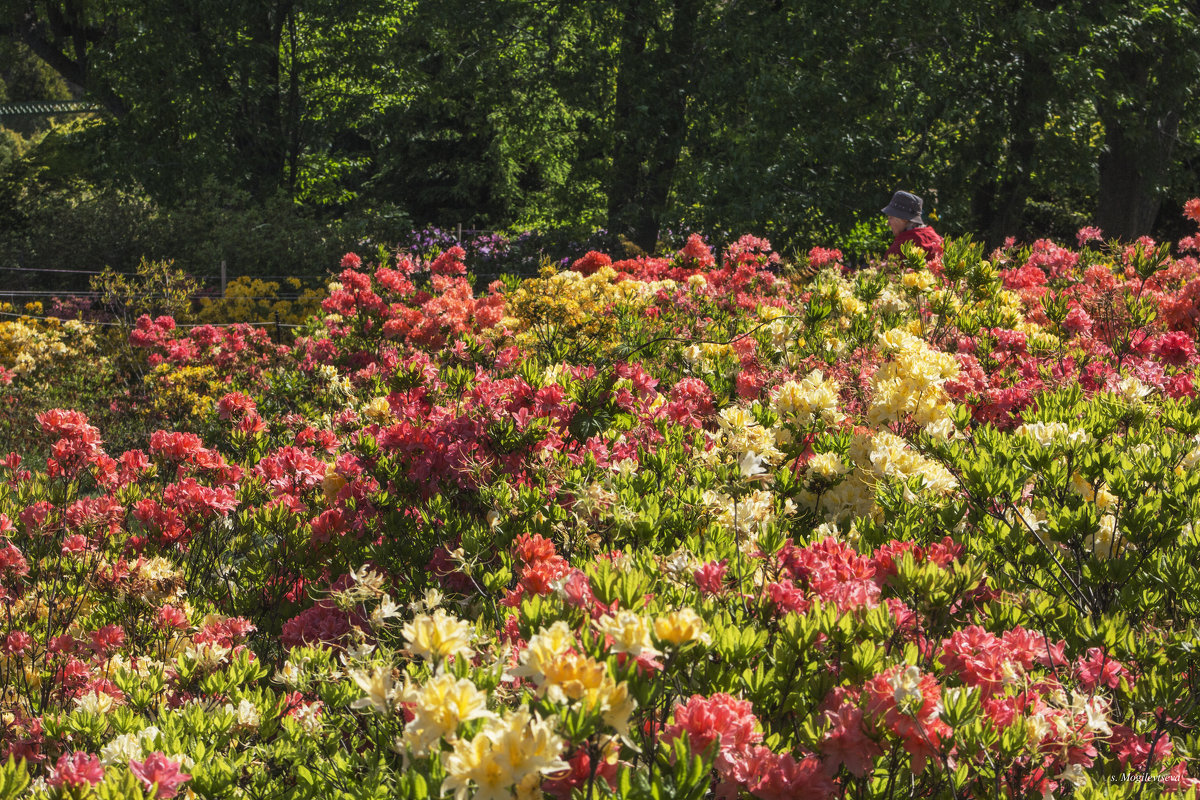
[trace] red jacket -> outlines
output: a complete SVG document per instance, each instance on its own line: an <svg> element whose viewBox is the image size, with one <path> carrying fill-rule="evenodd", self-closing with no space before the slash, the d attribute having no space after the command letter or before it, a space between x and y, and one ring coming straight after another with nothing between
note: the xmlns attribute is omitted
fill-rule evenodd
<svg viewBox="0 0 1200 800"><path fill-rule="evenodd" d="M902 255L901 250L902 244L909 242L925 250L927 262L943 254L943 240L929 225L903 231L897 236L885 254L885 258L894 255Z"/></svg>

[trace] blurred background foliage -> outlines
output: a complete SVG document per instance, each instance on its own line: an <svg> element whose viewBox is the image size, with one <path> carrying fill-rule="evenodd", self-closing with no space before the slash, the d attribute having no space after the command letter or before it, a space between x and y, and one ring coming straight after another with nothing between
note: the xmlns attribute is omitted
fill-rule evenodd
<svg viewBox="0 0 1200 800"><path fill-rule="evenodd" d="M419 227L549 231L580 239L602 229L648 251L690 229L715 239L748 232L768 236L783 250L846 240L852 253L868 253L888 241L878 211L897 187L920 193L938 230L999 243L1006 237L1072 239L1079 226L1097 224L1113 239L1184 234L1178 209L1200 183L1200 27L1194 2L991 0L817 3L807 0L395 0L0 0L0 103L83 98L100 110L79 116L0 116L0 279L6 287L76 288L72 275L24 275L12 268L129 269L145 259L169 259L197 276L214 276L224 260L231 275L283 276L321 273L346 249L395 243Z"/></svg>

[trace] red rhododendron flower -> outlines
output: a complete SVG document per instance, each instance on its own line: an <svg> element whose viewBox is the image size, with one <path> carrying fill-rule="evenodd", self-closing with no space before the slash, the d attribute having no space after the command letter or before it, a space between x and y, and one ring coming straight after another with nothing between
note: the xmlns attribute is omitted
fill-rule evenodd
<svg viewBox="0 0 1200 800"><path fill-rule="evenodd" d="M93 648L98 654L106 655L122 646L125 641L125 633L121 625L109 624L93 632L91 638Z"/></svg>
<svg viewBox="0 0 1200 800"><path fill-rule="evenodd" d="M777 614L782 615L792 612L802 613L808 610L810 606L802 591L795 586L791 579L785 578L778 582L771 582L766 585L766 595L774 606Z"/></svg>
<svg viewBox="0 0 1200 800"><path fill-rule="evenodd" d="M608 255L595 251L588 251L584 256L572 263L572 270L580 273L585 276L593 274L603 267L612 265L612 260Z"/></svg>
<svg viewBox="0 0 1200 800"><path fill-rule="evenodd" d="M539 534L530 534L526 533L518 536L513 544L513 553L523 564L530 565L552 558L557 555L554 544Z"/></svg>
<svg viewBox="0 0 1200 800"><path fill-rule="evenodd" d="M163 458L171 460L182 460L202 449L203 443L199 436L190 433L161 431L154 432L151 436L150 443L151 452Z"/></svg>
<svg viewBox="0 0 1200 800"><path fill-rule="evenodd" d="M814 247L809 250L808 257L809 262L812 266L820 268L832 263L840 262L844 256L839 249L828 249L820 247Z"/></svg>
<svg viewBox="0 0 1200 800"><path fill-rule="evenodd" d="M715 266L716 261L711 248L707 245L699 234L694 233L689 235L685 244L677 254L677 258L686 266L695 269L708 270Z"/></svg>
<svg viewBox="0 0 1200 800"><path fill-rule="evenodd" d="M1076 673L1083 688L1090 691L1101 685L1114 689L1120 685L1121 678L1125 677L1132 683L1132 677L1120 662L1111 658L1099 648L1093 647L1088 649L1086 656L1078 660L1076 664Z"/></svg>
<svg viewBox="0 0 1200 800"><path fill-rule="evenodd" d="M456 245L449 248L434 259L430 266L430 271L435 275L462 275L466 273L466 268L463 260L466 254L462 247Z"/></svg>
<svg viewBox="0 0 1200 800"><path fill-rule="evenodd" d="M872 677L864 686L863 693L866 700L865 714L879 722L899 739L912 758L912 770L914 774L922 772L928 759L937 755L943 739L951 735L952 731L939 717L941 710L941 688L934 677L915 668L898 665Z"/></svg>
<svg viewBox="0 0 1200 800"><path fill-rule="evenodd" d="M1112 735L1109 741L1109 746L1123 767L1131 767L1137 770L1144 770L1152 756L1154 765L1160 765L1173 753L1173 743L1169 735L1153 736L1155 742L1152 752L1149 737L1137 734L1129 726L1121 724L1112 725Z"/></svg>

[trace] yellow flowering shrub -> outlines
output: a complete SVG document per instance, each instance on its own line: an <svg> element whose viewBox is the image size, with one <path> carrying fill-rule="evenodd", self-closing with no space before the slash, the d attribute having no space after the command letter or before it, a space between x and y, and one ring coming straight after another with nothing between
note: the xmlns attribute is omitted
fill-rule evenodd
<svg viewBox="0 0 1200 800"><path fill-rule="evenodd" d="M868 432L857 433L851 438L848 463L835 454L819 453L808 464L809 483L797 498L802 504L822 514L828 520L848 520L857 517L871 517L879 514L880 508L877 502L876 487L882 479L905 482L919 476L923 490L935 497L945 497L957 488L957 482L945 466L921 455L902 438L888 431L880 431L872 435Z"/></svg>
<svg viewBox="0 0 1200 800"><path fill-rule="evenodd" d="M891 356L876 373L873 380L873 395L867 418L870 425L877 426L890 422L903 423L909 419L923 427L937 423L949 417L953 406L943 384L958 375L958 364L955 355L934 350L922 339L902 329L894 329L883 334L881 338L884 351Z"/></svg>
<svg viewBox="0 0 1200 800"><path fill-rule="evenodd" d="M217 367L206 365L195 365L177 366L164 363L158 365L143 379L153 412L177 420L200 420L210 411L217 399L224 394L226 385L220 379Z"/></svg>
<svg viewBox="0 0 1200 800"><path fill-rule="evenodd" d="M93 335L94 327L76 320L62 321L56 318L22 317L0 321L0 365L19 376L31 374L39 369L52 370L58 365L79 359L95 360L104 356L98 355L99 345ZM0 310L12 313L10 304L0 304Z"/></svg>
<svg viewBox="0 0 1200 800"><path fill-rule="evenodd" d="M588 345L601 346L613 344L615 326L609 309L616 302L636 305L645 294L652 294L645 285L635 281L612 282L617 273L609 267L604 267L588 277L573 271L556 272L546 269L539 278L524 281L506 300L505 316L500 323L516 334L516 343L521 347L539 346L550 349L571 345L575 348Z"/></svg>
<svg viewBox="0 0 1200 800"><path fill-rule="evenodd" d="M224 295L215 299L205 298L200 301L200 307L197 317L200 322L215 324L246 322L270 322L277 318L282 323L295 325L300 324L310 317L320 314L322 300L327 296L324 288L304 288L302 282L293 276L282 281L288 294L297 293L298 298L280 297L281 286L279 282L243 276L228 283Z"/></svg>

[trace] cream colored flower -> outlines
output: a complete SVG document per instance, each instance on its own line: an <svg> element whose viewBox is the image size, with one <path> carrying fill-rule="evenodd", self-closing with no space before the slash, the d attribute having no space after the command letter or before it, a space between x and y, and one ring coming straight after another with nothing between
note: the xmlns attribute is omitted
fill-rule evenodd
<svg viewBox="0 0 1200 800"><path fill-rule="evenodd" d="M761 456L756 454L753 450L748 450L739 460L739 471L744 478L751 479L766 473L766 469L763 466L764 460Z"/></svg>
<svg viewBox="0 0 1200 800"><path fill-rule="evenodd" d="M919 686L921 677L920 668L914 665L910 665L904 669L898 671L888 680L893 690L894 699L898 706L914 706L919 707L924 700Z"/></svg>
<svg viewBox="0 0 1200 800"><path fill-rule="evenodd" d="M235 716L235 725L238 727L255 729L261 724L261 714L253 702L247 699L243 698L236 708L231 704L226 704L225 710L229 712Z"/></svg>
<svg viewBox="0 0 1200 800"><path fill-rule="evenodd" d="M394 709L395 685L390 667L377 666L370 672L354 669L349 672L349 676L366 695L351 702L351 708L356 709L368 707L376 713L388 714Z"/></svg>
<svg viewBox="0 0 1200 800"><path fill-rule="evenodd" d="M531 637L526 647L520 655L520 666L510 669L509 674L514 677L528 677L539 683L544 681L546 669L561 655L575 645L575 637L569 626L561 620L554 623L548 628L543 627L538 633Z"/></svg>
<svg viewBox="0 0 1200 800"><path fill-rule="evenodd" d="M453 751L442 756L447 774L442 786L443 790L453 791L456 800L508 800L515 795L532 797L537 784L542 776L567 769L569 765L560 757L565 743L553 730L550 723L522 709L506 713L503 718L489 720L473 739L456 741Z"/></svg>
<svg viewBox="0 0 1200 800"><path fill-rule="evenodd" d="M102 714L108 714L115 706L115 702L112 696L106 693L92 691L77 697L75 701L75 709L79 711Z"/></svg>
<svg viewBox="0 0 1200 800"><path fill-rule="evenodd" d="M651 656L658 655L658 651L653 646L650 635L650 626L647 619L629 610L619 610L615 616L604 615L596 623L598 631L613 638L612 652L627 653L636 658L644 654Z"/></svg>
<svg viewBox="0 0 1200 800"><path fill-rule="evenodd" d="M810 473L830 481L845 474L849 469L842 460L839 454L832 452L814 454L808 465Z"/></svg>
<svg viewBox="0 0 1200 800"><path fill-rule="evenodd" d="M119 735L100 748L99 755L101 761L104 765L125 764L132 759L143 759L144 753L138 733L127 733Z"/></svg>
<svg viewBox="0 0 1200 800"><path fill-rule="evenodd" d="M406 725L402 740L418 756L425 756L436 742L443 738L452 736L462 722L483 718L491 718L496 716L487 709L487 693L480 691L468 678L455 679L453 675L445 673L435 676L423 686L406 686L402 694L403 701L414 704L414 718Z"/></svg>
<svg viewBox="0 0 1200 800"><path fill-rule="evenodd" d="M409 642L409 648L415 655L438 663L454 654L469 658L475 655L470 643L472 638L473 628L469 623L452 616L443 609L437 608L430 614L420 614L402 628L402 633Z"/></svg>

